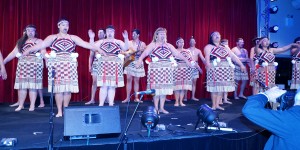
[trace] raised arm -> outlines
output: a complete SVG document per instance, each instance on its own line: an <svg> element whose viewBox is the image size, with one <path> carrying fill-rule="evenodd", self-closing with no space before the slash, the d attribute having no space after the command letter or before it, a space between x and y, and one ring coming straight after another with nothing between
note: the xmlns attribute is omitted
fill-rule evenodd
<svg viewBox="0 0 300 150"><path fill-rule="evenodd" d="M6 80L7 78L7 74L4 63L2 54L0 51L0 68L2 79Z"/></svg>
<svg viewBox="0 0 300 150"><path fill-rule="evenodd" d="M171 51L174 56L185 61L188 65L192 67L191 62L186 58L177 50L175 48L173 45L168 43L168 45Z"/></svg>
<svg viewBox="0 0 300 150"><path fill-rule="evenodd" d="M269 50L273 51L274 54L276 54L284 52L294 47L297 47L297 44L296 43L292 43L290 44L280 48L272 48Z"/></svg>
<svg viewBox="0 0 300 150"><path fill-rule="evenodd" d="M91 50L90 52L88 64L89 66L88 67L90 68L88 68L91 73L92 69L92 65L95 54L95 52ZM88 29L89 41L90 43L94 43L94 41L95 33L90 29L89 31Z"/></svg>
<svg viewBox="0 0 300 150"><path fill-rule="evenodd" d="M129 46L128 32L125 30L124 31L122 34L123 38L124 38L124 42L120 41L118 41L122 50L124 51L128 50Z"/></svg>
<svg viewBox="0 0 300 150"><path fill-rule="evenodd" d="M206 65L206 61L205 58L202 53L201 50L199 50L198 55L198 56L201 60L204 65Z"/></svg>
<svg viewBox="0 0 300 150"><path fill-rule="evenodd" d="M18 53L18 49L17 44L12 51L8 54L8 57L7 55L3 62L4 64L4 65L10 61L14 58L15 58L17 53Z"/></svg>
<svg viewBox="0 0 300 150"><path fill-rule="evenodd" d="M24 55L28 55L30 52L34 52L39 50L44 49L50 46L55 38L56 38L56 35L49 35L49 36L45 38L45 40L41 42L34 46L27 49L25 50L27 51L23 52Z"/></svg>

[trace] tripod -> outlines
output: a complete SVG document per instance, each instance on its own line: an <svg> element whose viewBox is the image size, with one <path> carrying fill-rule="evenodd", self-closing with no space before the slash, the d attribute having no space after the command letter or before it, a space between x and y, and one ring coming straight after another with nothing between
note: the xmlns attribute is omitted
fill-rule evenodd
<svg viewBox="0 0 300 150"><path fill-rule="evenodd" d="M53 92L54 84L55 70L53 66L52 69L51 74L52 72L51 81L52 79L51 83L52 81L51 91L50 104L50 108L49 123L50 126L49 131L48 149L49 150L53 150L53 132L54 128L53 119L54 115L53 108Z"/></svg>
<svg viewBox="0 0 300 150"><path fill-rule="evenodd" d="M127 150L127 144L128 140L127 133L129 128L136 113L138 107L143 97L143 95L141 95L140 100L140 102L139 100L132 115L128 123L126 128L123 133L120 139L119 146L118 144L117 150L119 150L121 143L124 143L124 150Z"/></svg>

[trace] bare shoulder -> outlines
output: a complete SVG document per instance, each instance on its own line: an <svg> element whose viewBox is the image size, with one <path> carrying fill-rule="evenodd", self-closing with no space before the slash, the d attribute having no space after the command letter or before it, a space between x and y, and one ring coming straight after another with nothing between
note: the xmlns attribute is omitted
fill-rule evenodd
<svg viewBox="0 0 300 150"><path fill-rule="evenodd" d="M204 48L204 50L209 50L213 48L214 47L210 44L207 44Z"/></svg>
<svg viewBox="0 0 300 150"><path fill-rule="evenodd" d="M39 43L43 41L42 39L38 39L37 38L36 43Z"/></svg>

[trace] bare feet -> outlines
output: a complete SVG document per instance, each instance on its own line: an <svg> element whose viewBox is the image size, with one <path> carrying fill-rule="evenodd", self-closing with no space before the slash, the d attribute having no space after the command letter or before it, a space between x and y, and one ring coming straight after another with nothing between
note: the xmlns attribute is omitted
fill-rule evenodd
<svg viewBox="0 0 300 150"><path fill-rule="evenodd" d="M238 100L240 98L238 97L234 97L235 100Z"/></svg>
<svg viewBox="0 0 300 150"><path fill-rule="evenodd" d="M186 97L184 100L183 98L183 101L187 101Z"/></svg>
<svg viewBox="0 0 300 150"><path fill-rule="evenodd" d="M232 104L232 102L231 102L227 100L228 101L223 101L223 103Z"/></svg>
<svg viewBox="0 0 300 150"><path fill-rule="evenodd" d="M30 107L29 110L30 111L34 111L35 108L34 107Z"/></svg>
<svg viewBox="0 0 300 150"><path fill-rule="evenodd" d="M15 109L15 111L19 111L23 109L25 107L23 106L21 107L20 105L19 107Z"/></svg>
<svg viewBox="0 0 300 150"><path fill-rule="evenodd" d="M95 101L94 100L90 100L90 101L85 103L85 105L95 104Z"/></svg>
<svg viewBox="0 0 300 150"><path fill-rule="evenodd" d="M56 114L55 118L56 117L62 117L62 114Z"/></svg>
<svg viewBox="0 0 300 150"><path fill-rule="evenodd" d="M19 106L19 103L17 102L11 105L8 106L13 107Z"/></svg>
<svg viewBox="0 0 300 150"><path fill-rule="evenodd" d="M191 99L191 100L198 101L200 100L194 97L192 98Z"/></svg>
<svg viewBox="0 0 300 150"><path fill-rule="evenodd" d="M133 101L136 102L144 103L142 102L144 101L142 101L137 98Z"/></svg>
<svg viewBox="0 0 300 150"><path fill-rule="evenodd" d="M130 101L127 99L126 99L122 101L122 103L126 103Z"/></svg>
<svg viewBox="0 0 300 150"><path fill-rule="evenodd" d="M174 104L175 107L178 107L179 105L178 101L177 103Z"/></svg>
<svg viewBox="0 0 300 150"><path fill-rule="evenodd" d="M45 107L45 104L43 103L41 104L37 107L41 108Z"/></svg>
<svg viewBox="0 0 300 150"><path fill-rule="evenodd" d="M164 109L161 109L158 111L164 114L169 114L169 112Z"/></svg>
<svg viewBox="0 0 300 150"><path fill-rule="evenodd" d="M217 106L216 109L225 110L223 107Z"/></svg>
<svg viewBox="0 0 300 150"><path fill-rule="evenodd" d="M186 106L184 103L180 103L180 106Z"/></svg>
<svg viewBox="0 0 300 150"><path fill-rule="evenodd" d="M242 95L240 95L239 98L246 99L248 98Z"/></svg>

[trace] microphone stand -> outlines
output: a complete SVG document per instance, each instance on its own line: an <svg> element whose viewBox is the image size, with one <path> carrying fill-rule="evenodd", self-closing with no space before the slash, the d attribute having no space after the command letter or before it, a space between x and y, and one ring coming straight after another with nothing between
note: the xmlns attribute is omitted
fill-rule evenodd
<svg viewBox="0 0 300 150"><path fill-rule="evenodd" d="M54 116L53 107L53 94L54 84L55 70L53 66L52 68L52 82L51 80L52 84L51 89L50 106L50 110L49 123L50 127L49 132L50 136L49 134L48 146L48 150L53 150L53 133L54 127L53 120Z"/></svg>
<svg viewBox="0 0 300 150"><path fill-rule="evenodd" d="M123 133L120 139L119 146L118 144L117 150L119 150L121 143L124 143L124 150L127 150L127 144L128 140L127 133L129 128L136 113L138 107L144 95L142 94L140 97L140 101L138 102L132 115L128 123L126 128Z"/></svg>

